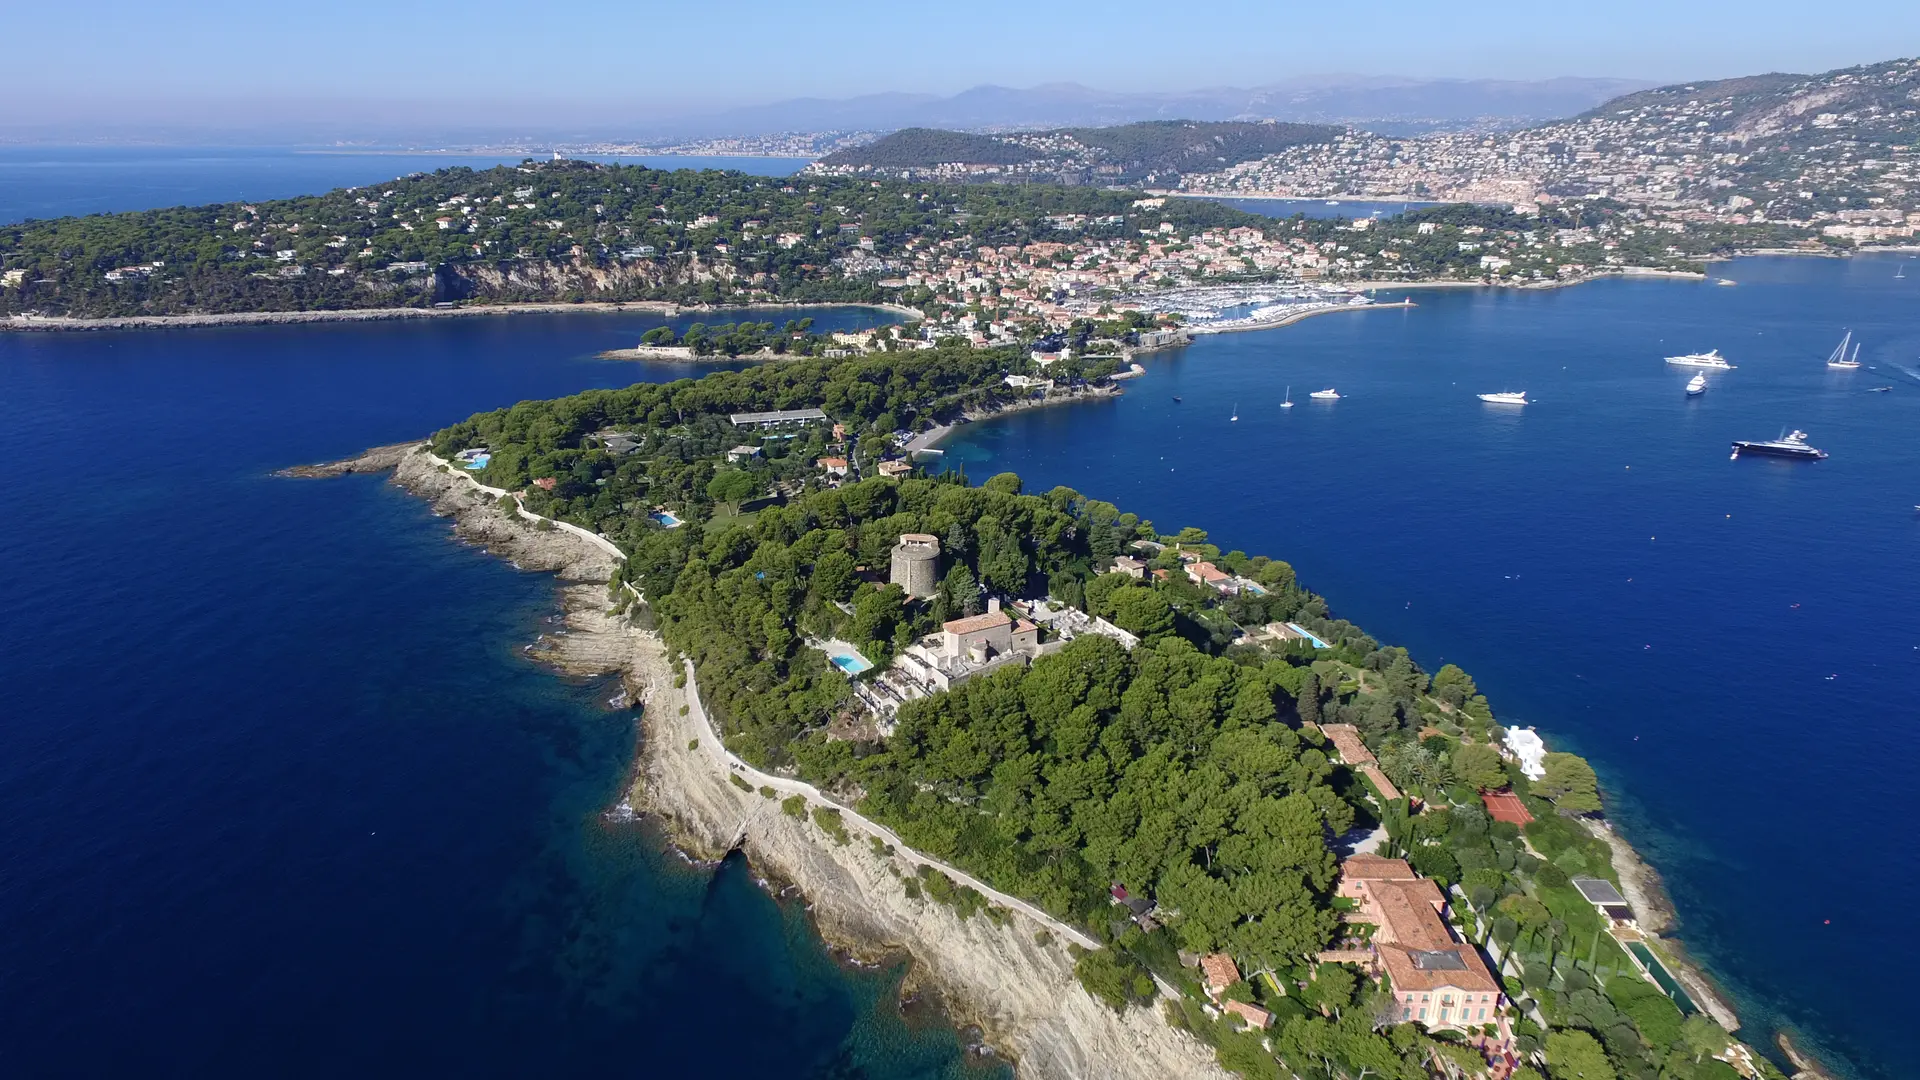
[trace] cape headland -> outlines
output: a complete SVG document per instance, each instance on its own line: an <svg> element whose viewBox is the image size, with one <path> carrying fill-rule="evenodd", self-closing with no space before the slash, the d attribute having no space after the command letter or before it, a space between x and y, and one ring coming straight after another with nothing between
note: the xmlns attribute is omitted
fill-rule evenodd
<svg viewBox="0 0 1920 1080"><path fill-rule="evenodd" d="M1450 665L1432 677L1325 611L1280 562L1219 554L1198 529L1171 535L1067 489L1026 496L1010 474L977 488L902 471L860 480L814 446L866 446L909 402L876 400L844 412L846 431L782 433L759 450L739 444L694 476L675 480L670 459L648 457L649 439L692 440L695 458L738 437L739 425L787 423L786 414L747 412L776 381L786 394L820 379L825 400L885 369L925 421L1013 403L972 349L717 372L686 391L645 385L567 400L592 452L579 457L580 435L552 432L553 451L516 443L489 413L412 448L388 447L302 475L333 475L395 463L395 479L455 519L457 532L526 568L560 574L567 633L542 636L527 652L569 674L618 676L643 707L641 747L627 805L659 815L686 850L706 859L736 849L807 896L822 934L859 954L905 950L922 982L1031 1076L1260 1074L1310 1053L1302 1039L1334 1038L1342 1060L1386 1053L1408 1068L1472 1064L1511 1071L1603 1052L1580 1024L1598 1011L1637 1033L1606 1053L1644 1053L1681 1039L1736 1075L1777 1075L1774 1066L1725 1034L1738 1023L1716 990L1657 936L1672 905L1623 842L1592 823L1601 803L1590 767L1570 754L1503 760L1498 728L1470 678ZM957 820L998 825L987 809L1012 796L1005 763L979 788L937 781L951 795L923 803L888 770L957 769L981 775L960 709L1036 709L1024 723L1046 725L1047 692L1117 712L1099 753L1125 760L1162 719L1125 736L1120 702L1210 684L1218 711L1194 761L1199 792L1224 784L1226 831L1192 863L1164 861L1171 836L1147 849L1110 848L1092 835L1060 858L1064 879L1043 862L1006 862L939 831L972 789L989 800ZM1046 648L998 653L1004 661L962 686L889 704L919 625L965 612L979 580L998 591L1071 552L1047 543L1123 548L1076 577L1054 570L1046 602L1012 596L1019 614L1048 626ZM1342 929L1400 916L1368 912L1360 883L1383 866L1408 888L1442 885L1448 921L1416 930L1459 957L1498 997L1477 1016L1417 1016L1389 946ZM939 534L956 562L924 609L821 543L879 552L897 531ZM788 587L757 584L778 575L806 594L805 633L855 641L874 676L850 679L754 609ZM1214 612L1245 624L1282 611L1238 662L1206 653L1224 639ZM1265 897L1213 892L1207 854L1216 869L1242 861L1282 891ZM749 688L741 661L761 649L790 666L772 692ZM647 510L623 486L644 475L653 500L673 485L688 493ZM947 639L1001 620L998 597L984 614L946 622ZM1132 784L1160 769L1149 756L1106 782ZM1070 812L1135 814L1097 796ZM681 434L633 429L636 415L654 416ZM1606 888L1617 885L1633 911L1610 912ZM1267 795L1242 770L1276 769ZM1149 817L1128 817L1135 834L1166 828ZM1070 689L1077 668L1112 672ZM730 636L746 632L762 643L741 654ZM742 513L763 483L777 493ZM1044 767L1063 786L1068 760ZM1010 524L1034 546L1000 539ZM1039 843L1040 821L1013 843ZM663 401L691 411L667 421Z"/></svg>

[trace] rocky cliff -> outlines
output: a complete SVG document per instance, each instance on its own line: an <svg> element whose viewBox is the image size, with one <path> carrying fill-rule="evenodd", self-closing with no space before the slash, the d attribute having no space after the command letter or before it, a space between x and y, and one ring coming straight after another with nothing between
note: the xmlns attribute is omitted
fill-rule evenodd
<svg viewBox="0 0 1920 1080"><path fill-rule="evenodd" d="M568 673L618 675L644 710L640 750L629 802L635 809L654 813L689 853L713 859L737 843L759 871L797 887L808 898L817 927L826 939L861 956L905 952L914 960L909 984L935 990L955 1021L979 1025L990 1045L1015 1061L1019 1075L1033 1078L1147 1080L1181 1077L1228 1080L1208 1047L1168 1025L1157 1011L1137 1008L1117 1014L1079 987L1067 945L1015 912L997 920L979 912L968 918L905 885L912 870L905 860L852 828L843 843L811 821L783 814L779 802L736 786L711 754L687 748L713 736L696 720L659 636L614 612L604 585L614 568L608 554L561 530L542 531L509 514L463 476L440 468L417 449L399 457L394 480L455 519L455 532L528 570L553 571L572 583L562 588L566 634L543 635L528 651Z"/></svg>

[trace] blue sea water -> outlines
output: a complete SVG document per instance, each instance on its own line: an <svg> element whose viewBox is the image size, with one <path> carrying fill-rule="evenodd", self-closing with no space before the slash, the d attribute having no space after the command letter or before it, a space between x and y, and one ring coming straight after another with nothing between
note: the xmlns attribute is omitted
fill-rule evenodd
<svg viewBox="0 0 1920 1080"><path fill-rule="evenodd" d="M975 478L1016 470L1032 491L1063 484L1152 518L1165 531L1196 524L1224 548L1283 557L1343 615L1432 669L1449 660L1470 671L1506 723L1537 725L1551 744L1592 758L1622 831L1662 872L1681 913L1679 937L1731 990L1750 1041L1787 1028L1849 1076L1903 1078L1920 1058L1920 1032L1904 1020L1904 983L1920 958L1903 899L1920 891L1920 850L1903 835L1920 735L1912 688L1920 669L1920 263L1896 280L1897 257L1846 260L1749 258L1713 268L1739 283L1613 279L1557 291L1418 291L1415 308L1327 314L1278 331L1214 336L1153 361L1121 400L1023 413L968 428L945 448ZM1731 439L1770 439L1795 426L1832 455L1827 461L1728 460ZM1683 396L1691 370L1664 365L1663 356L1719 348L1738 369L1712 374L1704 397ZM1868 371L1829 373L1823 362L1846 328L1855 330ZM1524 389L1537 403L1521 408L1484 405L1475 393ZM1346 396L1334 403L1304 397L1329 386Z"/></svg>
<svg viewBox="0 0 1920 1080"><path fill-rule="evenodd" d="M636 714L607 706L617 686L555 678L520 653L555 612L554 584L454 541L446 522L377 476L306 482L272 477L273 469L419 435L482 408L701 369L602 362L590 357L659 323L644 315L585 315L0 338L0 460L7 462L12 513L0 536L0 926L0 1074L11 1076L772 1076L958 1080L1005 1074L971 1056L937 1016L903 1017L893 1002L900 972L847 970L824 949L795 902L775 902L737 860L712 873L685 866L646 825L609 819L633 755ZM874 311L822 313L829 328L871 324Z"/></svg>
<svg viewBox="0 0 1920 1080"><path fill-rule="evenodd" d="M285 148L79 147L75 146L0 146L0 225L29 219L202 204L245 199L275 199L385 181L414 172L461 166L478 169L521 162L524 156L404 152L347 152ZM607 157L589 159L668 169L732 169L760 175L785 176L808 163L794 158L677 156Z"/></svg>
<svg viewBox="0 0 1920 1080"><path fill-rule="evenodd" d="M703 1072L736 1075L950 1077L973 1070L950 1030L899 1020L886 977L840 971L794 912L765 897L736 865L711 878L682 868L640 827L604 820L632 752L633 714L604 707L610 686L556 680L518 654L552 612L552 584L456 544L420 504L372 477L296 483L270 471L420 434L482 408L695 370L591 360L656 323L645 315L577 315L0 338L0 443L13 511L0 537L0 824L0 1069L16 1075ZM1918 742L1909 688L1920 667L1920 454L1920 277L1873 256L1849 261L1749 258L1716 269L1740 284L1614 280L1551 292L1418 291L1418 308L1330 314L1275 332L1215 336L1158 359L1121 400L1020 414L967 429L948 449L977 478L1010 467L1039 489L1062 483L1233 547L1285 557L1344 614L1433 667L1453 660L1475 675L1501 715L1595 761L1621 827L1668 878L1688 945L1732 990L1751 1039L1789 1027L1854 1077L1903 1077L1920 1040L1901 1020L1900 975L1920 958L1898 900L1920 885L1920 859L1898 831ZM1726 460L1730 439L1766 437L1802 426L1829 461ZM1661 356L1711 347L1740 364L1692 402ZM1869 371L1832 375L1820 364L1845 326L1862 335ZM1523 388L1539 402L1518 411L1482 405L1473 393ZM1348 396L1328 406L1303 396L1328 385Z"/></svg>

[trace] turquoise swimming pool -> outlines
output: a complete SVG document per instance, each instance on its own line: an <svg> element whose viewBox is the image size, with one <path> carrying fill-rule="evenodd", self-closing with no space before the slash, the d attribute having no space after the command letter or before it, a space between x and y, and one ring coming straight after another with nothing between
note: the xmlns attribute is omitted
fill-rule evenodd
<svg viewBox="0 0 1920 1080"><path fill-rule="evenodd" d="M1316 649L1326 649L1331 647L1315 635L1296 624L1289 622L1286 626L1300 637L1308 641Z"/></svg>
<svg viewBox="0 0 1920 1080"><path fill-rule="evenodd" d="M468 470L480 470L486 468L490 460L490 454L481 454L475 456L468 461L465 466Z"/></svg>
<svg viewBox="0 0 1920 1080"><path fill-rule="evenodd" d="M1639 942L1626 942L1627 947L1648 970L1658 985L1669 995L1684 1014L1697 1013L1698 1008L1678 982L1666 969L1646 945Z"/></svg>
<svg viewBox="0 0 1920 1080"><path fill-rule="evenodd" d="M671 512L660 511L650 515L655 521L667 528L675 528L685 523Z"/></svg>
<svg viewBox="0 0 1920 1080"><path fill-rule="evenodd" d="M857 675L872 668L873 664L856 649L848 643L838 640L816 641L809 642L826 654L831 664L837 669L849 676Z"/></svg>

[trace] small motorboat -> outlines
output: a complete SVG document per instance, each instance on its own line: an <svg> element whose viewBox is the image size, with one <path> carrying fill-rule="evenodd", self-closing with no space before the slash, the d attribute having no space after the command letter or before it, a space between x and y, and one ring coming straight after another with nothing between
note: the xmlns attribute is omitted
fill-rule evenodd
<svg viewBox="0 0 1920 1080"><path fill-rule="evenodd" d="M1688 397L1698 396L1704 393L1707 383L1704 374L1697 372L1686 385L1685 392Z"/></svg>
<svg viewBox="0 0 1920 1080"><path fill-rule="evenodd" d="M1339 400L1341 396L1334 387L1310 393L1309 398L1319 400Z"/></svg>
<svg viewBox="0 0 1920 1080"><path fill-rule="evenodd" d="M1870 388L1867 392L1884 393L1892 392L1893 386L1881 386L1879 387Z"/></svg>

